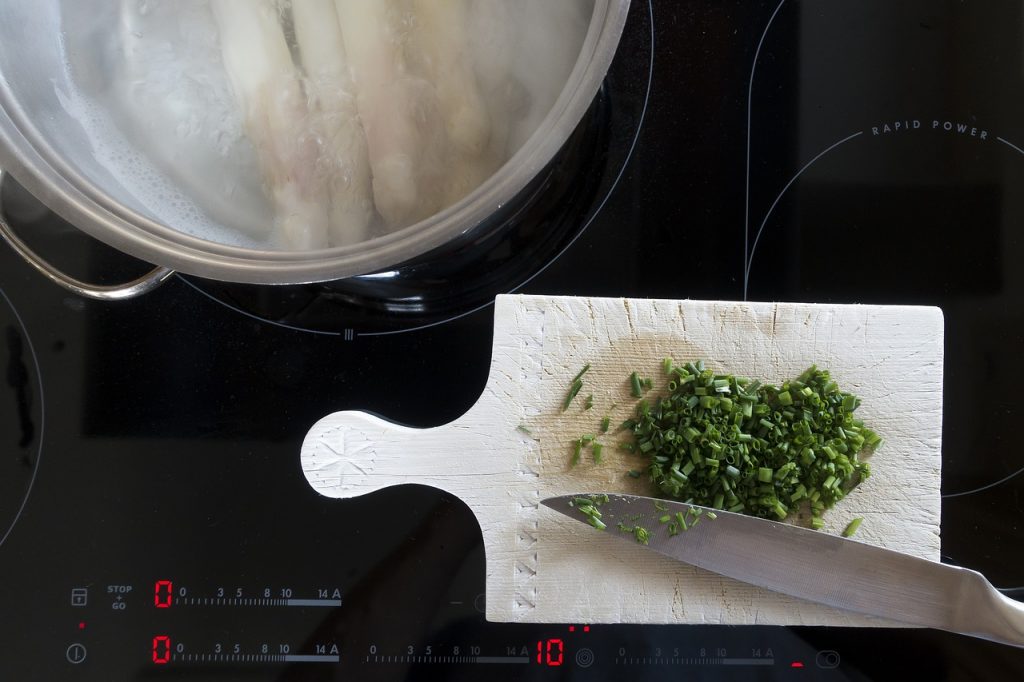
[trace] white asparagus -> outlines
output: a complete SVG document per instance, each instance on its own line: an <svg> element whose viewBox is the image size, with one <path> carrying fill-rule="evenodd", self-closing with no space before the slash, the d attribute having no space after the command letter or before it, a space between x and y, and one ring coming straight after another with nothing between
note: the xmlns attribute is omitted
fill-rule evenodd
<svg viewBox="0 0 1024 682"><path fill-rule="evenodd" d="M497 150L501 159L506 159L522 147L547 115L563 89L580 53L594 7L593 2L582 1L522 0L473 0L469 11L470 41L479 87L491 117L491 148Z"/></svg>
<svg viewBox="0 0 1024 682"><path fill-rule="evenodd" d="M315 116L324 135L324 158L321 165L327 167L330 198L330 241L332 245L354 244L366 239L375 216L366 136L358 115L355 92L334 0L292 0L292 15L298 47L307 80L307 93L313 105Z"/></svg>
<svg viewBox="0 0 1024 682"><path fill-rule="evenodd" d="M490 123L488 153L500 161L510 155L509 142L514 123L523 116L530 105L530 96L521 82L511 70L515 60L517 43L521 48L523 43L522 36L516 35L517 17L519 6L503 0L473 0L468 17L471 51L482 98L488 110Z"/></svg>
<svg viewBox="0 0 1024 682"><path fill-rule="evenodd" d="M412 64L434 87L450 145L450 170L445 180L444 193L446 206L455 203L486 180L498 167L498 158L489 147L491 128L491 117L483 100L475 72L469 32L469 0L411 0L415 18L412 44L409 57Z"/></svg>
<svg viewBox="0 0 1024 682"><path fill-rule="evenodd" d="M276 212L275 220L288 247L295 250L326 248L328 241L328 194L325 183L316 169L316 162L320 154L318 141L308 128L309 113L299 74L293 62L274 3L269 0L211 0L211 5L219 30L223 60L236 98L243 112L246 133L256 150L265 180L271 192Z"/></svg>
<svg viewBox="0 0 1024 682"><path fill-rule="evenodd" d="M480 93L469 52L468 17L469 8L467 0L412 0L415 15L416 39L415 43L425 78L434 85L449 138L456 150L471 157L480 155L484 150L489 138L490 119Z"/></svg>
<svg viewBox="0 0 1024 682"><path fill-rule="evenodd" d="M407 226L440 210L444 202L442 174L446 165L444 127L433 90L427 82L408 73L403 53L408 39L400 22L407 17L410 7L408 0L336 0L336 7L357 93L357 107L366 133L376 207L387 225L393 228Z"/></svg>

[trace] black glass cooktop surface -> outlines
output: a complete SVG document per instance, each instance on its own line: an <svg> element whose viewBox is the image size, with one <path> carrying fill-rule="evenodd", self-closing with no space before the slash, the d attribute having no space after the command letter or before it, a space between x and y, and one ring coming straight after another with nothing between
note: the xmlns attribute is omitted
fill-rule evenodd
<svg viewBox="0 0 1024 682"><path fill-rule="evenodd" d="M1019 443L1024 359L1024 3L845 0L721 3L634 0L621 50L572 148L558 158L521 212L480 244L460 245L457 268L443 254L357 281L283 288L220 284L181 274L139 300L97 303L58 290L5 247L0 249L0 357L4 370L0 419L0 678L14 680L697 679L1022 679L1024 651L931 630L692 625L502 624L483 619L485 562L479 526L461 501L425 487L403 486L351 501L316 495L300 470L299 447L310 426L329 412L358 408L416 428L441 425L465 413L482 391L490 362L494 294L500 293L925 305L941 306L945 320L942 481L942 560L981 571L1009 596L1024 596L1024 458ZM70 228L7 181L2 196L6 216L31 245L76 276L109 282L147 269Z"/></svg>

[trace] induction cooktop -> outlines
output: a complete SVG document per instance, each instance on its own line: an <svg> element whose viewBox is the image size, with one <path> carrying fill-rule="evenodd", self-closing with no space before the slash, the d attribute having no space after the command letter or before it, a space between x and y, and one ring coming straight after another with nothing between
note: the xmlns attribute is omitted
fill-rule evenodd
<svg viewBox="0 0 1024 682"><path fill-rule="evenodd" d="M485 559L477 521L459 500L432 489L407 485L355 500L328 500L311 490L299 466L299 447L309 427L327 413L358 408L418 428L455 420L477 400L487 376L496 293L936 305L945 313L942 560L981 571L1010 597L1024 596L1024 457L1018 444L1024 360L1024 2L792 0L732 3L634 0L617 58L579 131L501 227L479 239L389 270L339 282L281 287L226 284L179 274L143 298L118 302L90 301L55 288L8 249L0 247L0 359L4 368L0 415L0 678L13 680L694 679L1017 679L1024 677L1024 651L931 630L699 625L507 624L484 620ZM107 282L142 274L148 267L84 236L7 180L0 197L6 217L30 246L80 278Z"/></svg>

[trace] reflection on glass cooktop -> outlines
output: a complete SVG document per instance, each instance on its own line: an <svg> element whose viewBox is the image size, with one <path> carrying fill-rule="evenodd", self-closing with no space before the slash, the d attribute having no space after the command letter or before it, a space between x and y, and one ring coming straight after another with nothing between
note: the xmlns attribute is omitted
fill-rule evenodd
<svg viewBox="0 0 1024 682"><path fill-rule="evenodd" d="M42 416L42 392L35 350L22 322L6 295L0 289L0 328L3 332L4 390L0 391L0 435L5 441L2 448L4 455L0 462L0 547L12 532L24 509L33 485L39 463L43 421Z"/></svg>

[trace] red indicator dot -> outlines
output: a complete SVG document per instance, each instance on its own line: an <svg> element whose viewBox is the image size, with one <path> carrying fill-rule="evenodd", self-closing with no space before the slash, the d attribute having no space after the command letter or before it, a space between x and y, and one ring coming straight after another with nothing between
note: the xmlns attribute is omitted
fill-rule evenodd
<svg viewBox="0 0 1024 682"><path fill-rule="evenodd" d="M791 668L803 668L804 666L805 665L801 662L799 661L795 661L791 663Z"/></svg>
<svg viewBox="0 0 1024 682"><path fill-rule="evenodd" d="M570 625L568 629L569 629L569 632L575 632L575 627L574 625Z"/></svg>
<svg viewBox="0 0 1024 682"><path fill-rule="evenodd" d="M86 623L84 622L79 622L78 627L78 629L83 630L85 629L86 625Z"/></svg>
<svg viewBox="0 0 1024 682"><path fill-rule="evenodd" d="M585 625L583 628L584 633L585 632L589 632L590 631L590 627L589 625Z"/></svg>

